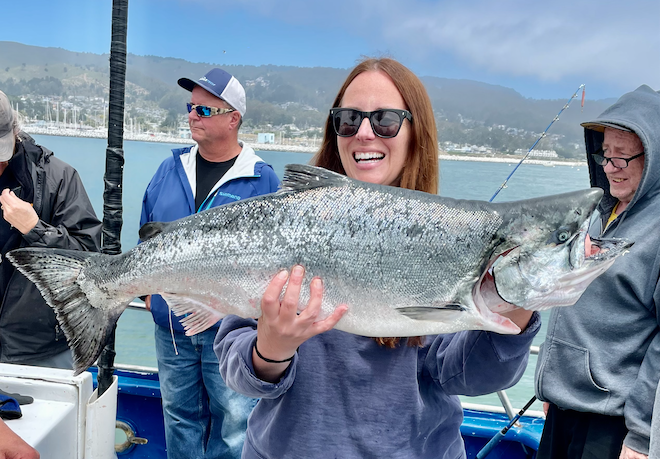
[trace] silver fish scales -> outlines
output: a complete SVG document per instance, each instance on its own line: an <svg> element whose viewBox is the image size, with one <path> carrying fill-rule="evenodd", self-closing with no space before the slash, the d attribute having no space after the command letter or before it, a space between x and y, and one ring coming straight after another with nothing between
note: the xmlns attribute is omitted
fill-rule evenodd
<svg viewBox="0 0 660 459"><path fill-rule="evenodd" d="M603 192L595 189L530 200L498 204L450 199L408 190L365 183L312 166L289 165L281 191L219 207L170 223L149 223L139 231L143 243L120 255L113 256L53 249L18 249L7 256L37 286L56 313L74 350L77 372L86 369L99 355L105 335L132 299L145 294L161 294L183 323L189 335L205 330L227 314L258 318L260 298L275 273L299 263L307 270L299 308L307 304L310 280L317 275L324 280L323 318L339 304L346 303L350 308L335 328L366 336L414 336L480 328L508 334L520 331L513 323L492 311L502 311L511 306L507 298L515 298L517 306L534 309L573 304L591 281L631 245L625 241L596 242L598 253L585 257L585 238L588 221Z"/></svg>

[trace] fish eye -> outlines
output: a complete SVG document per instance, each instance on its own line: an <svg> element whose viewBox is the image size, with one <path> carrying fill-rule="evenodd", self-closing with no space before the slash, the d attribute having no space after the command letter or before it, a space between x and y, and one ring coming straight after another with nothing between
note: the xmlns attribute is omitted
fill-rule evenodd
<svg viewBox="0 0 660 459"><path fill-rule="evenodd" d="M573 232L569 227L561 227L556 230L552 232L546 243L551 244L557 244L557 245L565 243L571 239Z"/></svg>
<svg viewBox="0 0 660 459"><path fill-rule="evenodd" d="M570 236L570 231L566 228L560 228L555 232L554 237L556 243L563 243L569 240Z"/></svg>

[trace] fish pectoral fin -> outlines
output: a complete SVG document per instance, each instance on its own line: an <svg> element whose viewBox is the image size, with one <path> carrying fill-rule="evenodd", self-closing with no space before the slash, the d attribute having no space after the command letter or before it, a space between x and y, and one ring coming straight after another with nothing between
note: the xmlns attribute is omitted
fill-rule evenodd
<svg viewBox="0 0 660 459"><path fill-rule="evenodd" d="M396 311L411 319L418 320L440 321L447 319L447 313L465 312L468 309L464 306L459 304L451 304L445 304L438 306L405 307L395 308Z"/></svg>
<svg viewBox="0 0 660 459"><path fill-rule="evenodd" d="M187 336L191 336L204 331L216 324L221 319L226 315L213 308L200 299L168 293L159 293L174 312L177 317L184 316L180 321L184 328Z"/></svg>
<svg viewBox="0 0 660 459"><path fill-rule="evenodd" d="M139 230L139 237L142 242L146 241L156 236L164 231L167 225L166 223L160 222L148 222L143 225Z"/></svg>

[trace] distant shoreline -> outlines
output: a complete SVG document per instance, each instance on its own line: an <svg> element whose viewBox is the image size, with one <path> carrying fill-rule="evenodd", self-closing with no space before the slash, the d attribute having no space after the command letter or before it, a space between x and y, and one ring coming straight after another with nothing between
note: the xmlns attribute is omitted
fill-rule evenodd
<svg viewBox="0 0 660 459"><path fill-rule="evenodd" d="M23 129L26 133L30 134L103 139L107 138L107 133L95 130L53 129L44 128L37 126L24 126ZM162 134L132 134L124 132L124 140L163 143L168 143L189 145L195 142L191 139L173 137ZM523 158L519 156L505 156L495 157L473 156L440 154L438 159L448 161L486 162L503 163L517 163ZM313 154L318 151L318 147L280 144L267 144L243 141L257 151L278 151ZM533 159L526 159L525 163L552 167L556 166L587 167L586 161L568 161Z"/></svg>

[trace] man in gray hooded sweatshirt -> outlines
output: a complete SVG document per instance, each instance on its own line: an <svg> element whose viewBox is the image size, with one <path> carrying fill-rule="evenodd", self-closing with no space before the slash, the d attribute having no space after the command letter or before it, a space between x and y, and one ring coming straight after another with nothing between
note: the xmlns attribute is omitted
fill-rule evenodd
<svg viewBox="0 0 660 459"><path fill-rule="evenodd" d="M624 238L634 241L634 246L607 271L593 282L573 307L555 309L551 312L546 339L541 348L536 369L535 387L538 398L549 403L546 422L537 458L646 459L648 454L652 410L660 373L660 160L660 95L646 85L624 95L595 120L583 124L591 184L606 191L590 230L592 237Z"/></svg>

